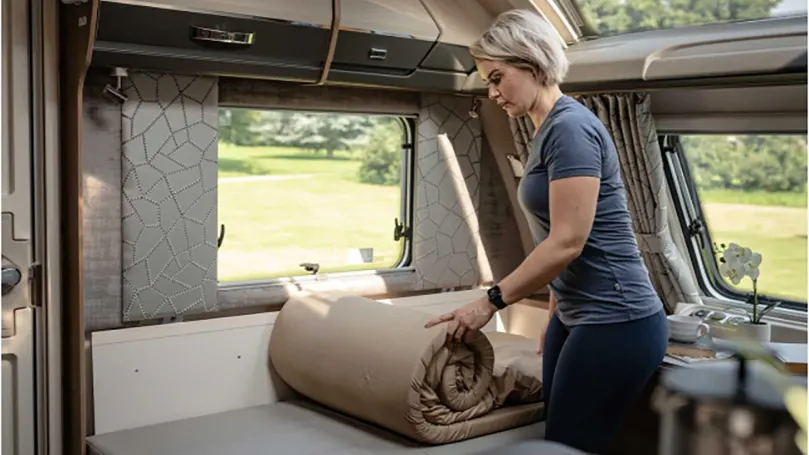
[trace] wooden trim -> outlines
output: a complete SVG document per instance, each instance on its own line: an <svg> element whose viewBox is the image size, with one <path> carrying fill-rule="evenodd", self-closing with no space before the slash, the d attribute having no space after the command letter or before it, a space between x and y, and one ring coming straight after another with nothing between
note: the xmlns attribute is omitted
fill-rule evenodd
<svg viewBox="0 0 809 455"><path fill-rule="evenodd" d="M341 19L341 4L340 0L332 0L332 17L328 51L322 70L321 76L316 85L323 85L327 80L331 65L335 54Z"/></svg>
<svg viewBox="0 0 809 455"><path fill-rule="evenodd" d="M387 114L413 116L418 115L420 108L420 94L416 92L362 87L352 87L321 85L303 85L266 80L222 77L219 80L219 106L261 109L279 109L360 113L369 114Z"/></svg>
<svg viewBox="0 0 809 455"><path fill-rule="evenodd" d="M87 390L84 328L83 279L82 195L82 101L85 76L90 65L98 15L99 0L92 0L76 5L60 4L60 70L61 76L60 105L60 148L62 171L61 179L62 237L63 341L63 394L65 402L63 407L64 439L63 449L65 454L85 454L85 437L87 429L87 409L85 401Z"/></svg>
<svg viewBox="0 0 809 455"><path fill-rule="evenodd" d="M792 374L802 376L806 376L809 370L807 367L807 363L786 362L785 365L786 370Z"/></svg>

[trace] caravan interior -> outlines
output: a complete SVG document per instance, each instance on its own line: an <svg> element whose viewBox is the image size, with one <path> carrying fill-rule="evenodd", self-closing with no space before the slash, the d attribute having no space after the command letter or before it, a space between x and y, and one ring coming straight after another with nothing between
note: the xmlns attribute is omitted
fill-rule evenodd
<svg viewBox="0 0 809 455"><path fill-rule="evenodd" d="M555 27L572 64L562 89L586 105L607 125L617 145L639 247L667 311L701 315L718 334L729 322L748 322L750 281L735 283L721 275L716 246L733 242L761 253L760 303L782 302L765 316L772 342L803 344L805 357L807 313L807 19L805 2L788 0L676 1L559 0L2 0L3 454L207 454L400 453L467 454L543 438L540 418L443 445L420 444L302 397L273 370L270 340L286 302L340 293L423 314L438 314L469 302L516 267L534 245L516 196L532 127L528 118L509 119L490 99L467 49L500 12L519 7L538 11ZM547 291L543 290L500 313L483 331L536 339L547 316ZM624 428L615 453L655 454L660 443L659 420L645 395ZM347 322L333 342L367 333L361 319ZM569 453L548 445L545 453Z"/></svg>

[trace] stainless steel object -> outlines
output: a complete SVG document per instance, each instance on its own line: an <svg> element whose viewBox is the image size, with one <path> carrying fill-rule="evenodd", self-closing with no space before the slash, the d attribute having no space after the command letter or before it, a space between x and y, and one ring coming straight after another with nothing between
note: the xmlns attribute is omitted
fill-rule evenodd
<svg viewBox="0 0 809 455"><path fill-rule="evenodd" d="M369 51L368 58L372 60L382 60L382 61L386 60L387 56L387 49L381 48L371 48Z"/></svg>
<svg viewBox="0 0 809 455"><path fill-rule="evenodd" d="M710 324L730 325L750 322L750 318L744 310L736 309L732 309L720 310L708 308L694 308L689 313L689 315L698 317Z"/></svg>
<svg viewBox="0 0 809 455"><path fill-rule="evenodd" d="M123 104L129 99L124 93L122 89L122 78L128 77L128 72L126 68L118 67L114 67L111 71L110 75L116 78L116 86L114 87L108 84L104 88L102 93L105 97L118 104Z"/></svg>

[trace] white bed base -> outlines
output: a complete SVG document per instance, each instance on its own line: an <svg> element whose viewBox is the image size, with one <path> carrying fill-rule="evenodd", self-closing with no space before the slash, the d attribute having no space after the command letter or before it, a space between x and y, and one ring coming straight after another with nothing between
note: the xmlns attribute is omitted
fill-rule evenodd
<svg viewBox="0 0 809 455"><path fill-rule="evenodd" d="M277 313L261 313L248 315L98 332L92 334L93 403L95 434L100 434L283 401L292 395L270 370L268 350L270 336ZM386 300L379 303L408 307L435 314L450 311L484 295L484 290L471 290ZM525 327L508 327L509 311L545 311L521 305L501 312L485 327L483 331L509 331L530 336Z"/></svg>

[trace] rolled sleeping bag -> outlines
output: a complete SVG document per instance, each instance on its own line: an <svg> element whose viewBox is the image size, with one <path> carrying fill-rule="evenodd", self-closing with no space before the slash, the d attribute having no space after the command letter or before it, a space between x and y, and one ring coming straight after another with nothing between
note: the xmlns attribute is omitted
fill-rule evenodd
<svg viewBox="0 0 809 455"><path fill-rule="evenodd" d="M433 315L418 310L399 307L352 295L312 294L289 298L279 313L272 332L269 349L271 361L278 375L293 389L312 400L334 410L377 425L426 444L445 444L500 431L536 422L543 417L541 374L541 357L536 354L537 342L514 334L477 332L470 343L446 344L446 323L425 330L424 325Z"/></svg>

